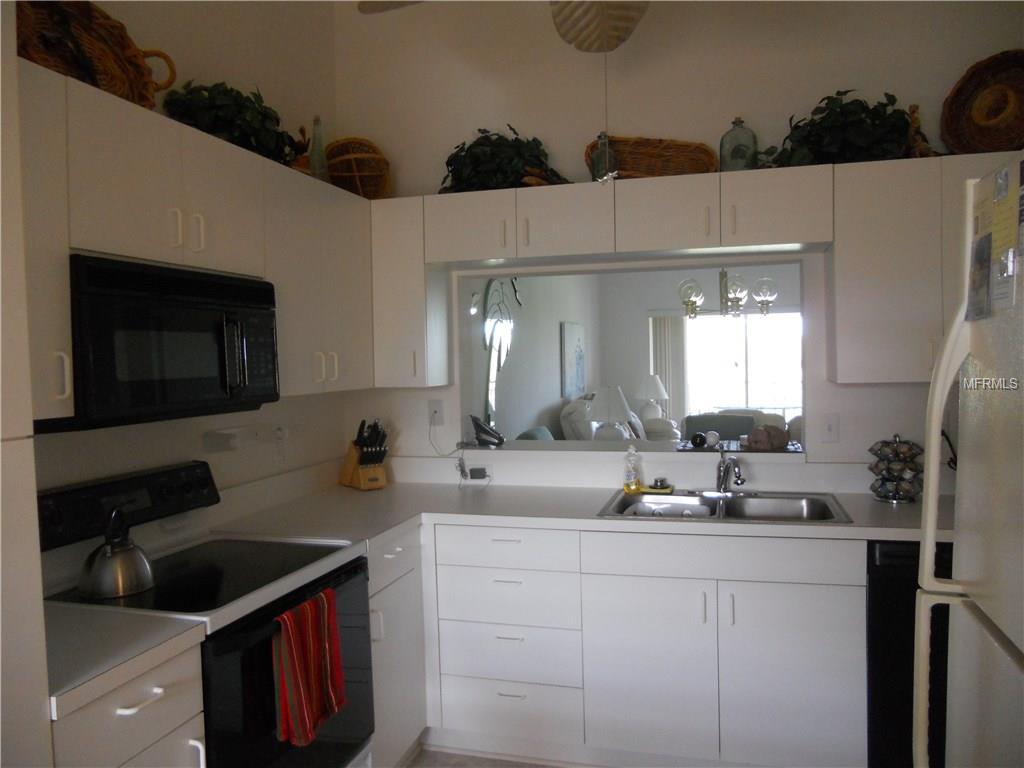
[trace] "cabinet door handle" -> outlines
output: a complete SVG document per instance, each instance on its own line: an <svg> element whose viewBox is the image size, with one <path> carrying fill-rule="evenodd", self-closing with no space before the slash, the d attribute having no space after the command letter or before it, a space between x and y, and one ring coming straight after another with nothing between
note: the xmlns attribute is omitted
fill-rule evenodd
<svg viewBox="0 0 1024 768"><path fill-rule="evenodd" d="M525 247L530 245L530 225L528 217L524 217L523 222L524 243Z"/></svg>
<svg viewBox="0 0 1024 768"><path fill-rule="evenodd" d="M339 362L339 355L335 352L330 352L329 355L332 359L333 373L330 380L333 381L338 381L340 373Z"/></svg>
<svg viewBox="0 0 1024 768"><path fill-rule="evenodd" d="M507 246L507 219L502 219L501 223L500 234L500 245L503 249Z"/></svg>
<svg viewBox="0 0 1024 768"><path fill-rule="evenodd" d="M515 694L505 693L500 691L496 695L500 697L522 700L524 700L528 697L524 694Z"/></svg>
<svg viewBox="0 0 1024 768"><path fill-rule="evenodd" d="M506 579L500 579L496 578L492 580L495 583L499 583L516 585L520 585L524 584L522 580Z"/></svg>
<svg viewBox="0 0 1024 768"><path fill-rule="evenodd" d="M416 350L412 350L412 374L414 378L417 376L417 355Z"/></svg>
<svg viewBox="0 0 1024 768"><path fill-rule="evenodd" d="M143 701L135 705L127 707L117 707L114 713L118 716L133 716L147 706L159 700L165 695L166 691L165 687L156 686L151 687L151 696Z"/></svg>
<svg viewBox="0 0 1024 768"><path fill-rule="evenodd" d="M201 252L205 250L206 246L206 238L205 217L201 214L195 213L190 218L197 223L198 242L198 246L192 248L193 252Z"/></svg>
<svg viewBox="0 0 1024 768"><path fill-rule="evenodd" d="M398 556L397 555L393 553L386 553L383 555L384 559L394 559Z"/></svg>
<svg viewBox="0 0 1024 768"><path fill-rule="evenodd" d="M372 608L369 612L370 619L371 641L378 642L384 638L384 617L382 612Z"/></svg>
<svg viewBox="0 0 1024 768"><path fill-rule="evenodd" d="M738 230L738 214L736 205L733 205L730 207L731 211L731 231L733 235L736 235Z"/></svg>
<svg viewBox="0 0 1024 768"><path fill-rule="evenodd" d="M206 749L204 740L200 739L188 739L188 745L195 748L198 753L198 768L206 768L207 764L206 759Z"/></svg>
<svg viewBox="0 0 1024 768"><path fill-rule="evenodd" d="M736 623L736 612L735 595L730 592L730 625L734 626Z"/></svg>
<svg viewBox="0 0 1024 768"><path fill-rule="evenodd" d="M492 538L491 540L492 542L507 543L513 543L518 544L522 543L522 539L512 538Z"/></svg>
<svg viewBox="0 0 1024 768"><path fill-rule="evenodd" d="M705 206L705 214L704 218L705 228L705 235L710 237L711 231L711 211L710 206Z"/></svg>
<svg viewBox="0 0 1024 768"><path fill-rule="evenodd" d="M172 247L181 247L183 244L183 218L181 209L177 208L171 208L170 211L174 218L173 232L174 236L172 243Z"/></svg>
<svg viewBox="0 0 1024 768"><path fill-rule="evenodd" d="M315 354L319 362L319 376L315 378L314 383L323 383L326 379L326 356L322 351L317 351Z"/></svg>
<svg viewBox="0 0 1024 768"><path fill-rule="evenodd" d="M707 624L708 619L707 606L707 592L703 590L702 595L702 624Z"/></svg>
<svg viewBox="0 0 1024 768"><path fill-rule="evenodd" d="M54 355L60 360L62 368L62 386L61 390L56 396L56 400L65 400L69 399L72 393L72 379L71 364L69 355L62 351L55 351Z"/></svg>
<svg viewBox="0 0 1024 768"><path fill-rule="evenodd" d="M525 642L526 637L518 636L508 636L496 635L495 639L506 641L512 641Z"/></svg>

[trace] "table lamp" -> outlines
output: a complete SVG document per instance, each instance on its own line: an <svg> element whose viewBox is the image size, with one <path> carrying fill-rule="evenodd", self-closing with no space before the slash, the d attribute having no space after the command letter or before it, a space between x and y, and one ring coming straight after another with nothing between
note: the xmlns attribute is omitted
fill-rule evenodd
<svg viewBox="0 0 1024 768"><path fill-rule="evenodd" d="M658 374L649 374L634 393L637 398L647 400L640 410L639 415L642 421L663 417L663 410L656 400L668 400L669 396Z"/></svg>

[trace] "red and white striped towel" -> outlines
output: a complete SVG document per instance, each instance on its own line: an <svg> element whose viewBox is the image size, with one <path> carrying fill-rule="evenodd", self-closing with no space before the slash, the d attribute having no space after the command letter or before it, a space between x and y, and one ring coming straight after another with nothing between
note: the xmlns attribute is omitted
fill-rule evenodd
<svg viewBox="0 0 1024 768"><path fill-rule="evenodd" d="M277 738L299 747L308 745L314 740L317 728L346 704L339 635L336 615L334 589L327 588L312 598L277 617L280 630L273 638L273 659L277 706Z"/></svg>

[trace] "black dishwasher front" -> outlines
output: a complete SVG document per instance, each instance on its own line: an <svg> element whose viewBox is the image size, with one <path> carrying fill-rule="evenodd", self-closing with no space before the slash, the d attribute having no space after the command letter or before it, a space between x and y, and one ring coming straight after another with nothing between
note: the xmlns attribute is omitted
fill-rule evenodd
<svg viewBox="0 0 1024 768"><path fill-rule="evenodd" d="M905 768L912 765L912 728L915 604L918 587L919 548L918 542L871 541L868 546L867 586L868 752L868 768ZM933 768L944 767L948 631L948 607L940 606L933 610L929 715L929 765ZM939 543L936 555L936 575L942 578L952 577L952 544Z"/></svg>

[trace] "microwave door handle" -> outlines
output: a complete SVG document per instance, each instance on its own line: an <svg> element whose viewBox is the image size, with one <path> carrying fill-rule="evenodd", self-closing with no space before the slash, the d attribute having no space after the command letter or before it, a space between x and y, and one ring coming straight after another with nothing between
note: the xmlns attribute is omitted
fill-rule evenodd
<svg viewBox="0 0 1024 768"><path fill-rule="evenodd" d="M240 356L239 345L238 321L224 314L223 322L224 357L226 390L229 396L233 395L234 391L240 388L241 384L239 368L238 368ZM234 367L234 376L231 375Z"/></svg>
<svg viewBox="0 0 1024 768"><path fill-rule="evenodd" d="M238 321L236 324L236 332L237 346L239 357L239 368L240 388L245 389L248 385L248 366L247 341L244 322Z"/></svg>

